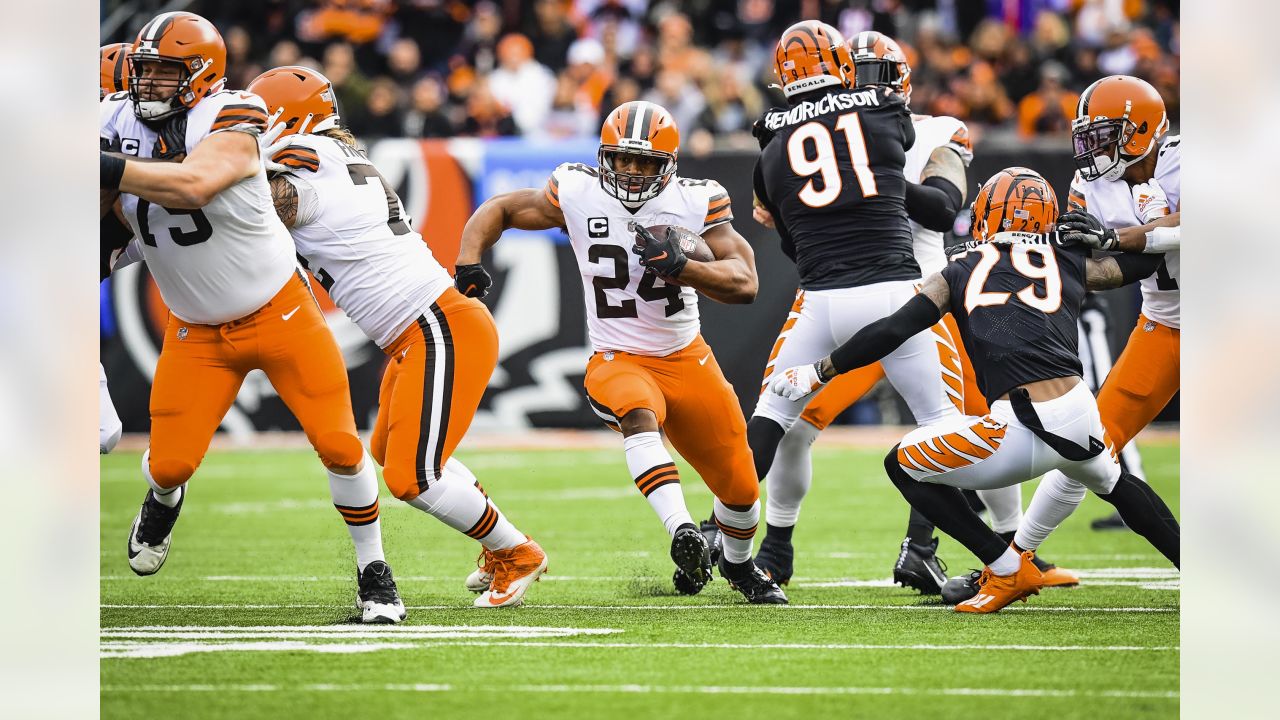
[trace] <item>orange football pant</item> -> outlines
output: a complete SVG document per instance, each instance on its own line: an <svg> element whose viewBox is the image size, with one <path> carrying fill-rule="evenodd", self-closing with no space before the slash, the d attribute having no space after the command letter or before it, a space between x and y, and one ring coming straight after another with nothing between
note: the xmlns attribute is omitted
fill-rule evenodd
<svg viewBox="0 0 1280 720"><path fill-rule="evenodd" d="M166 488L178 486L190 478L203 459L213 435L232 404L248 371L262 369L283 401L299 421L310 443L327 467L354 467L364 457L352 413L346 368L340 352L315 299L301 277L295 274L267 304L245 317L218 325L190 324L170 314L152 386L150 401L151 424L149 469L156 484Z"/></svg>
<svg viewBox="0 0 1280 720"><path fill-rule="evenodd" d="M588 364L584 383L589 403L609 428L620 430L619 420L636 408L653 411L676 451L689 462L720 501L729 506L751 506L759 497L759 485L755 473L752 453L747 443L745 420L733 389L723 375L711 349L699 335L686 347L661 358L616 351L594 354Z"/></svg>
<svg viewBox="0 0 1280 720"><path fill-rule="evenodd" d="M1141 313L1124 349L1102 385L1097 400L1103 424L1117 451L1123 448L1160 413L1180 388L1180 330L1152 321Z"/></svg>
<svg viewBox="0 0 1280 720"><path fill-rule="evenodd" d="M813 397L801 415L801 419L823 431L838 416L872 389L885 376L881 364L876 363L838 376ZM962 400L959 408L964 415L982 417L990 411L984 397L978 388L975 375L953 316L949 313L940 321L941 331L935 325L935 333L940 340L948 339L954 344L954 357L941 341L938 348L943 357L944 368L954 369L957 359L960 366L960 396ZM958 388L955 379L948 377L947 382L951 392Z"/></svg>
<svg viewBox="0 0 1280 720"><path fill-rule="evenodd" d="M408 502L427 489L429 483L439 478L441 471L471 424L498 359L498 334L494 320L482 302L466 297L450 286L433 305L384 350L390 358L380 386L378 415L370 442L372 457L384 467L384 480L389 490L398 498Z"/></svg>

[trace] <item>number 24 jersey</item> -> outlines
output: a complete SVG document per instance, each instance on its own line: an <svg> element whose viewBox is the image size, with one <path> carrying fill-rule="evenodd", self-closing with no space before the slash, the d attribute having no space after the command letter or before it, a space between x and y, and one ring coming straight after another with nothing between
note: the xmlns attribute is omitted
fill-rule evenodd
<svg viewBox="0 0 1280 720"><path fill-rule="evenodd" d="M549 201L561 209L582 277L589 338L595 352L615 350L650 356L665 356L686 346L697 336L700 327L697 292L688 286L668 285L639 263L639 257L632 252L634 234L626 228L630 220L646 227L657 225L676 225L700 234L713 227L733 220L728 193L715 181L673 177L664 190L633 213L601 187L597 169L578 163L567 163L555 168L544 190Z"/></svg>

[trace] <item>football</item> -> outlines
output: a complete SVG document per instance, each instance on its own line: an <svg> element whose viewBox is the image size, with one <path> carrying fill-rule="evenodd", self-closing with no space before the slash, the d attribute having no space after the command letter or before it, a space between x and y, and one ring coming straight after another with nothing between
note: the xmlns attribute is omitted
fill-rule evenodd
<svg viewBox="0 0 1280 720"><path fill-rule="evenodd" d="M675 231L678 235L678 243L681 249L689 259L704 262L712 261L716 258L703 238L696 233L686 228L679 226L661 224L646 227L655 238L664 238L669 228ZM677 279L659 275L662 280L668 284L683 286L684 284Z"/></svg>

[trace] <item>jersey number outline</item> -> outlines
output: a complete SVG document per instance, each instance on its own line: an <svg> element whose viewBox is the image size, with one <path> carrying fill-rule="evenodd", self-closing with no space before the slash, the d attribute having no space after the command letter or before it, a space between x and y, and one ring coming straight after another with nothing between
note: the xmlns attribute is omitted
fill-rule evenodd
<svg viewBox="0 0 1280 720"><path fill-rule="evenodd" d="M605 244L594 244L588 247L587 258L590 263L600 263L607 259L613 261L614 273L610 276L595 276L592 281L597 315L600 319L638 318L638 311L635 299L626 299L616 306L610 303L605 291L609 289L625 290L630 281L628 251L621 246ZM679 286L664 283L661 287L656 285L658 278L655 274L645 271L637 290L638 296L646 302L666 300L665 317L671 317L686 308Z"/></svg>
<svg viewBox="0 0 1280 720"><path fill-rule="evenodd" d="M1016 293L1017 298L1026 305L1048 314L1056 313L1061 307L1063 285L1056 256L1051 248L1032 245L1015 244L1010 249L1010 260L1015 271L1034 282ZM989 275L1002 256L998 248L985 243L973 249L982 256L971 274L965 289L965 310L971 313L978 307L1001 305L1007 303L1013 293L984 290ZM1046 293L1043 297L1037 294L1035 280L1043 280ZM1029 257L1033 253L1040 258L1041 264L1037 266Z"/></svg>
<svg viewBox="0 0 1280 720"><path fill-rule="evenodd" d="M354 185L367 185L371 178L377 179L384 191L388 208L388 216L387 225L397 237L413 231L403 216L402 206L398 197L386 180L372 164L364 163L353 163L347 165L349 176Z"/></svg>
<svg viewBox="0 0 1280 720"><path fill-rule="evenodd" d="M842 192L843 182L831 130L820 121L812 121L797 129L788 140L787 151L791 169L797 176L808 177L819 173L823 186L823 190L816 190L812 176L798 192L799 199L811 208L825 207L835 201ZM869 163L869 157L858 113L852 112L839 116L835 127L843 132L857 183L864 199L878 195L878 187ZM813 141L815 156L811 159L805 151L806 141Z"/></svg>
<svg viewBox="0 0 1280 720"><path fill-rule="evenodd" d="M205 242L210 239L213 233L212 225L201 209L175 209L157 205L172 216L183 216L190 217L194 224L194 229L189 231L170 225L165 226L173 242L182 247L188 247ZM153 204L147 200L139 197L136 209L138 227L143 243L152 247L157 247L156 236L151 232L149 214Z"/></svg>
<svg viewBox="0 0 1280 720"><path fill-rule="evenodd" d="M1178 281L1169 272L1167 265L1167 260L1162 259L1155 273L1157 289L1163 291L1177 291L1179 287Z"/></svg>

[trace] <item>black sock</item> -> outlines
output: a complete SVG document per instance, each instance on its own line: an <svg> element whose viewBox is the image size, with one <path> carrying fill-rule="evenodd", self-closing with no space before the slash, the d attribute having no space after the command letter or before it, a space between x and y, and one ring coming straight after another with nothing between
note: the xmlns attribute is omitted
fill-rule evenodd
<svg viewBox="0 0 1280 720"><path fill-rule="evenodd" d="M1099 496L1114 506L1128 527L1146 539L1176 567L1180 567L1180 526L1169 508L1150 486L1128 473L1123 473L1111 493Z"/></svg>
<svg viewBox="0 0 1280 720"><path fill-rule="evenodd" d="M933 538L934 524L918 510L911 506L906 536L913 544L928 546Z"/></svg>
<svg viewBox="0 0 1280 720"><path fill-rule="evenodd" d="M791 542L794 526L789 526L785 527L766 524L766 540L770 541L787 543Z"/></svg>
<svg viewBox="0 0 1280 720"><path fill-rule="evenodd" d="M1016 534L1016 530L1011 531L1001 532L996 534L1008 545L1012 543L1014 538Z"/></svg>
<svg viewBox="0 0 1280 720"><path fill-rule="evenodd" d="M948 486L915 481L897 463L898 446L896 444L885 458L884 465L889 478L911 505L932 521L937 528L962 544L982 562L988 566L1002 555L1008 546L972 511L959 489Z"/></svg>
<svg viewBox="0 0 1280 720"><path fill-rule="evenodd" d="M984 503L975 490L965 489L961 491L972 510L976 513L980 513L987 509Z"/></svg>
<svg viewBox="0 0 1280 720"><path fill-rule="evenodd" d="M774 420L760 416L754 416L747 422L747 437L749 446L752 451L758 480L763 481L772 465L779 444L785 433L784 429Z"/></svg>

